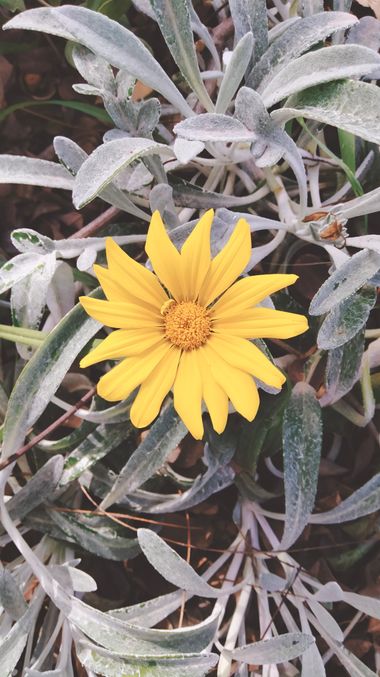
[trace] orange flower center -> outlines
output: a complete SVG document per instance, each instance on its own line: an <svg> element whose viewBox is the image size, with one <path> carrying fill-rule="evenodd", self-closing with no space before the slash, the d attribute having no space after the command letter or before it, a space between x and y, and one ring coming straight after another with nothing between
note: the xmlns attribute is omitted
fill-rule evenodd
<svg viewBox="0 0 380 677"><path fill-rule="evenodd" d="M164 318L164 323L165 335L172 344L181 349L187 351L195 349L205 344L211 333L211 321L208 310L197 303L190 301L177 302L173 301L165 303L161 309L161 313Z"/></svg>

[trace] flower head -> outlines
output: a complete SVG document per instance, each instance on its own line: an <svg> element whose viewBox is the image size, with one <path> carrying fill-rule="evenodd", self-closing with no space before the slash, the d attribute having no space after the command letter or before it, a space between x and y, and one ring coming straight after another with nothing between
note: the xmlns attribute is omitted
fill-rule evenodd
<svg viewBox="0 0 380 677"><path fill-rule="evenodd" d="M226 426L229 399L238 413L252 421L260 403L255 377L271 386L280 387L285 380L284 375L248 338L289 338L307 331L307 319L300 315L256 306L268 295L295 282L297 275L276 274L248 276L237 281L250 259L251 245L249 224L243 219L239 220L228 242L216 257L211 259L209 236L214 212L210 209L199 221L179 252L169 238L158 211L153 214L149 228L145 248L153 268L153 273L129 256L109 237L106 243L107 269L95 264L94 268L107 300L80 297L80 302L90 316L108 326L116 329L81 361L81 368L105 360L124 359L100 378L97 389L100 396L109 401L123 400L140 385L139 390L131 408L131 421L137 427L145 427L155 419L167 394L173 389L174 407L194 437L200 440L203 436L202 399L207 407L215 430L220 434Z"/></svg>

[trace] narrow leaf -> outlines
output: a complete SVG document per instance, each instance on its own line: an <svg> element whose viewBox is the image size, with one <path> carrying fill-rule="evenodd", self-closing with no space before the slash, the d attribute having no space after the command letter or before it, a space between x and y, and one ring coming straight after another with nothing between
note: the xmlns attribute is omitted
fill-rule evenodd
<svg viewBox="0 0 380 677"><path fill-rule="evenodd" d="M270 76L265 80L265 86L260 88L261 95L266 106L269 107L290 95L310 87L311 82L314 86L322 83L345 78L360 77L369 73L380 66L380 56L370 49L354 45L337 45L329 48L325 48L310 52L289 63L285 67L278 71L274 77Z"/></svg>
<svg viewBox="0 0 380 677"><path fill-rule="evenodd" d="M256 88L264 79L267 75L275 73L277 69L283 67L305 52L313 45L323 40L336 31L348 28L359 21L349 13L332 11L334 12L322 12L299 20L290 25L270 46L253 69L248 80L249 86Z"/></svg>
<svg viewBox="0 0 380 677"><path fill-rule="evenodd" d="M182 74L196 94L199 100L208 111L212 111L214 107L201 78L194 43L191 24L190 0L151 0L152 6L155 12L155 16L167 45Z"/></svg>
<svg viewBox="0 0 380 677"><path fill-rule="evenodd" d="M124 69L132 75L154 89L160 92L185 115L192 115L193 112L171 80L141 41L128 29L103 14L81 7L67 5L57 8L40 8L28 10L10 20L3 28L11 28L41 31L62 37L84 45L117 68Z"/></svg>
<svg viewBox="0 0 380 677"><path fill-rule="evenodd" d="M309 522L315 524L337 524L358 519L362 517L375 512L380 509L380 473L378 473L359 489L351 494L351 496L344 500L336 507L329 511L321 513L310 515Z"/></svg>
<svg viewBox="0 0 380 677"><path fill-rule="evenodd" d="M314 388L303 382L298 382L294 388L291 397L284 414L283 431L284 474L285 496L285 521L283 537L279 548L288 549L300 535L307 524L314 505L317 486L322 440L322 424L320 406L316 398Z"/></svg>
<svg viewBox="0 0 380 677"><path fill-rule="evenodd" d="M350 258L337 269L322 285L310 304L309 311L310 315L320 315L326 313L352 294L365 284L380 268L380 253L365 249Z"/></svg>
<svg viewBox="0 0 380 677"><path fill-rule="evenodd" d="M163 412L150 429L148 434L133 453L121 471L113 487L100 506L103 510L138 488L154 474L163 464L169 453L173 451L188 431L170 404Z"/></svg>
<svg viewBox="0 0 380 677"><path fill-rule="evenodd" d="M221 596L221 591L214 588L207 584L194 570L188 563L184 560L162 539L157 534L150 530L146 529L138 529L138 538L140 546L144 554L152 566L168 581L181 589L198 596L215 598Z"/></svg>
<svg viewBox="0 0 380 677"><path fill-rule="evenodd" d="M314 637L308 634L295 632L293 633L285 633L277 637L259 641L247 645L243 647L239 647L231 651L223 651L235 660L243 661L249 663L261 665L281 663L288 661L301 655L315 642Z"/></svg>
<svg viewBox="0 0 380 677"><path fill-rule="evenodd" d="M344 300L330 311L320 328L317 339L318 347L322 349L334 349L342 346L353 338L362 328L366 323L370 313L376 302L377 296L376 290L373 286L366 285L355 293Z"/></svg>

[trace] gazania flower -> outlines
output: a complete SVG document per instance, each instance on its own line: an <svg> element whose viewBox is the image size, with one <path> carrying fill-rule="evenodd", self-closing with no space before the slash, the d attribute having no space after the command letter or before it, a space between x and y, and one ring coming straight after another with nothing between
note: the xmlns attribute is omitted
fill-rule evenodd
<svg viewBox="0 0 380 677"><path fill-rule="evenodd" d="M252 421L260 403L255 377L271 386L280 387L286 378L248 338L289 338L302 333L308 328L306 318L300 315L256 306L268 295L295 282L298 276L281 274L248 276L237 281L250 259L251 243L249 224L243 219L239 220L228 242L216 257L211 260L210 247L210 230L214 213L210 209L199 221L179 252L169 238L158 211L153 214L149 228L145 248L152 265L154 273L131 258L109 237L106 243L108 269L95 265L94 270L108 300L81 297L80 302L88 314L105 325L116 329L81 361L81 368L105 360L124 359L99 379L97 389L100 396L109 401L123 400L140 385L130 413L131 421L137 427L147 427L157 416L164 398L173 389L174 407L193 436L198 439L203 437L202 399L207 407L215 430L220 434L226 426L229 399L238 413Z"/></svg>

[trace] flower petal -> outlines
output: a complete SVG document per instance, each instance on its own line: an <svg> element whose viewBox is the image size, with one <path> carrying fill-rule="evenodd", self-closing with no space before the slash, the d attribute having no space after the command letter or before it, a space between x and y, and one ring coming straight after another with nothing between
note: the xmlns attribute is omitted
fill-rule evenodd
<svg viewBox="0 0 380 677"><path fill-rule="evenodd" d="M113 301L106 301L83 296L79 298L81 304L89 315L103 324L110 327L119 328L127 328L134 329L148 327L158 327L162 326L162 318L158 311L149 310L141 305L123 302Z"/></svg>
<svg viewBox="0 0 380 677"><path fill-rule="evenodd" d="M181 252L181 257L183 269L183 275L185 296L185 300L196 300L211 263L210 242L210 234L211 226L214 216L214 212L211 208L202 216L182 247Z"/></svg>
<svg viewBox="0 0 380 677"><path fill-rule="evenodd" d="M154 329L118 330L114 331L110 334L95 348L86 355L80 362L80 367L85 368L91 365L104 360L115 359L139 354L152 347L162 340L163 335L158 329Z"/></svg>
<svg viewBox="0 0 380 677"><path fill-rule="evenodd" d="M202 381L197 356L197 350L191 351L184 351L181 356L174 384L174 407L188 429L195 439L202 439L204 431L202 417L201 405L202 395Z"/></svg>
<svg viewBox="0 0 380 677"><path fill-rule="evenodd" d="M160 308L167 299L167 296L156 276L144 266L133 259L120 248L112 238L107 238L106 243L106 252L108 265L110 274L119 287L125 289L127 295L131 294L141 300L156 307ZM130 299L126 298L124 300L128 301Z"/></svg>
<svg viewBox="0 0 380 677"><path fill-rule="evenodd" d="M240 218L227 244L212 261L207 275L202 286L199 296L199 301L201 305L208 305L232 284L243 271L249 260L251 252L251 246L250 227L246 220Z"/></svg>
<svg viewBox="0 0 380 677"><path fill-rule="evenodd" d="M282 386L286 379L282 373L264 354L259 348L249 341L238 337L219 334L214 334L209 338L209 343L216 352L231 365L254 376L269 385L278 388Z"/></svg>
<svg viewBox="0 0 380 677"><path fill-rule="evenodd" d="M103 398L109 401L116 401L124 399L138 386L147 378L159 362L165 358L170 349L169 343L164 340L153 348L146 351L140 355L126 358L119 364L108 372L99 380L97 388L98 394Z"/></svg>
<svg viewBox="0 0 380 677"><path fill-rule="evenodd" d="M256 385L252 377L248 374L230 365L225 359L221 358L217 352L213 350L209 341L204 350L213 376L222 389L226 392L237 412L250 421L256 416L259 404L259 397Z"/></svg>
<svg viewBox="0 0 380 677"><path fill-rule="evenodd" d="M157 209L153 214L148 231L145 248L147 254L152 264L154 270L159 279L178 302L184 299L183 289L183 277L180 254L170 239L165 228L160 215Z"/></svg>
<svg viewBox="0 0 380 677"><path fill-rule="evenodd" d="M298 280L298 275L288 274L270 274L266 275L257 275L246 277L238 281L229 288L216 302L212 308L212 313L213 317L225 317L228 315L236 315L250 307L254 306L271 294L283 288L293 284Z"/></svg>
<svg viewBox="0 0 380 677"><path fill-rule="evenodd" d="M213 328L215 331L245 338L275 338L284 339L293 337L305 332L308 328L307 318L299 314L280 311L266 308L257 307L251 310L246 311L243 315L213 320Z"/></svg>
<svg viewBox="0 0 380 677"><path fill-rule="evenodd" d="M209 365L202 348L198 352L199 361L201 372L203 394L203 398L209 412L214 430L219 434L223 432L227 423L228 413L228 396L221 386L217 383L211 372Z"/></svg>
<svg viewBox="0 0 380 677"><path fill-rule="evenodd" d="M132 424L138 428L147 426L157 417L162 403L165 397L171 388L175 379L181 352L177 349L172 347L163 361L159 362L148 377L142 384L131 408L130 415Z"/></svg>

